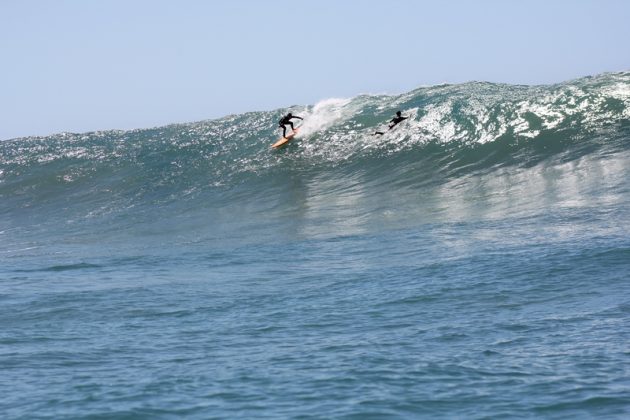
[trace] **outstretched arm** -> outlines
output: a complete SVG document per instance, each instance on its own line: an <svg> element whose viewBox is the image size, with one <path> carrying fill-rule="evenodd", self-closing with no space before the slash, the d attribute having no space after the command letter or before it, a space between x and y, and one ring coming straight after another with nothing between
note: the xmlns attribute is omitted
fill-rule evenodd
<svg viewBox="0 0 630 420"><path fill-rule="evenodd" d="M404 117L400 116L402 117L396 117L390 121L391 125L390 127L392 127L398 124L404 120L410 118L408 117Z"/></svg>
<svg viewBox="0 0 630 420"><path fill-rule="evenodd" d="M298 119L303 120L303 118L298 116L293 116L290 118L294 119L292 118L297 118Z"/></svg>

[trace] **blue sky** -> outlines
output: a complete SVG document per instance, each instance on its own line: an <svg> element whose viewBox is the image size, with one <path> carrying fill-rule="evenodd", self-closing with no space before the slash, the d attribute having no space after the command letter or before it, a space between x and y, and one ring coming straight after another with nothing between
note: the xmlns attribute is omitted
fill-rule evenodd
<svg viewBox="0 0 630 420"><path fill-rule="evenodd" d="M229 114L286 107L295 104L311 104L328 97L348 97L363 93L400 93L423 85L479 80L525 84L553 83L602 72L630 70L630 1L618 0L445 0L437 1L403 0L362 1L356 0L227 0L223 2L197 0L1 0L0 5L0 139L59 132L141 128L220 117Z"/></svg>

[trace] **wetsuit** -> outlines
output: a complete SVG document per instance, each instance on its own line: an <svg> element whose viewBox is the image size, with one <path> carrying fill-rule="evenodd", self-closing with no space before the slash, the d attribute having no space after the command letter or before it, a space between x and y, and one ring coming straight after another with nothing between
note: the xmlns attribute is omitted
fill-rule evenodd
<svg viewBox="0 0 630 420"><path fill-rule="evenodd" d="M396 125L409 117L396 116L389 122L392 123L389 127L389 129L393 128Z"/></svg>
<svg viewBox="0 0 630 420"><path fill-rule="evenodd" d="M283 137L286 137L286 125L288 125L291 127L292 131L295 131L293 124L290 120L296 118L302 120L304 119L298 116L294 116L290 113L285 116L279 121L279 125L283 130Z"/></svg>
<svg viewBox="0 0 630 420"><path fill-rule="evenodd" d="M390 122L391 123L388 128L390 130L396 125L404 120L410 118L401 116L400 111L398 111L396 115ZM373 134L378 135L382 135L385 133L380 131L377 131Z"/></svg>

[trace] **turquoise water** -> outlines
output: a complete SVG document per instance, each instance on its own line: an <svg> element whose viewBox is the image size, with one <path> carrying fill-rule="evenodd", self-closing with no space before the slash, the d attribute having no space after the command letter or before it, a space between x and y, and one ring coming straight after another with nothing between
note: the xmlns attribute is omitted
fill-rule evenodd
<svg viewBox="0 0 630 420"><path fill-rule="evenodd" d="M290 108L305 119L300 135L283 150L271 150L283 110L229 116L222 119L143 130L58 135L0 141L0 409L3 418L460 418L627 418L630 411L630 73L614 73L548 86L517 86L475 83L426 87L398 96L361 96ZM398 108L411 118L382 137L373 136Z"/></svg>

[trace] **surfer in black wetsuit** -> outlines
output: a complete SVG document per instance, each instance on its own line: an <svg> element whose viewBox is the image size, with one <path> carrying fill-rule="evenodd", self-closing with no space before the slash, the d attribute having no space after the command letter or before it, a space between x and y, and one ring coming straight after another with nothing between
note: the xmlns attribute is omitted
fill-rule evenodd
<svg viewBox="0 0 630 420"><path fill-rule="evenodd" d="M404 120L410 118L408 117L404 117L401 115L401 111L397 111L395 117L389 122L390 124L388 129L390 130L395 126ZM382 135L385 133L381 132L377 131L376 133L375 131L375 135Z"/></svg>
<svg viewBox="0 0 630 420"><path fill-rule="evenodd" d="M297 118L298 119L303 120L303 118L298 116L293 116L290 112L279 121L279 125L283 130L283 137L286 138L286 125L288 125L291 127L292 131L296 131L295 130L293 123L289 120Z"/></svg>

